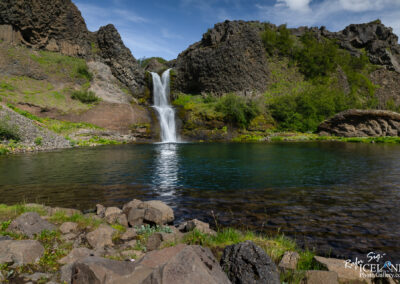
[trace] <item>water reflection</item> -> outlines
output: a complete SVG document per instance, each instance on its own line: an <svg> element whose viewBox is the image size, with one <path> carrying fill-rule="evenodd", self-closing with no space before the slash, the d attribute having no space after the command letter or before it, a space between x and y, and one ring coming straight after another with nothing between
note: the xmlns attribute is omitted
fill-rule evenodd
<svg viewBox="0 0 400 284"><path fill-rule="evenodd" d="M175 189L178 185L179 157L178 153L178 149L179 145L172 143L166 143L164 144L157 144L156 149L156 159L155 157L156 164L153 181L153 187L158 190L161 196L170 196L175 193Z"/></svg>

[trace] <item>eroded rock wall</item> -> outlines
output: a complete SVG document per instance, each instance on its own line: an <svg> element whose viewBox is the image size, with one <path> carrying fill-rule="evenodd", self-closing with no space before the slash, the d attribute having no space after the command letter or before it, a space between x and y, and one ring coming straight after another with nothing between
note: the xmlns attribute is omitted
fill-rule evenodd
<svg viewBox="0 0 400 284"><path fill-rule="evenodd" d="M231 92L263 92L266 88L269 74L266 59L266 53L260 35L262 25L258 22L230 21L226 21L215 25L213 29L204 34L202 40L192 45L178 56L176 63L177 76L175 85L177 90L187 93L196 93L207 92L220 94Z"/></svg>
<svg viewBox="0 0 400 284"><path fill-rule="evenodd" d="M395 112L380 110L347 110L336 115L320 124L317 131L322 135L330 135L348 137L367 137L390 136L400 136L400 114Z"/></svg>

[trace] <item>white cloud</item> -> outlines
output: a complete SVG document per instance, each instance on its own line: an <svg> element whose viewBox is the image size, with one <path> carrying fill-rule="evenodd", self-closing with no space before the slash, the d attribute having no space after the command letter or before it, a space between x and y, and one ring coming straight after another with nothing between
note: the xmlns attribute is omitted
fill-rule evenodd
<svg viewBox="0 0 400 284"><path fill-rule="evenodd" d="M290 0L294 2L289 3L289 0L276 0L275 5L255 5L258 10L257 18L277 24L287 24L291 27L305 26L319 26L323 25L333 31L340 30L352 23L363 23L375 20L379 18L386 25L392 27L395 33L400 35L400 0L324 0L321 2L304 0L300 1Z"/></svg>
<svg viewBox="0 0 400 284"><path fill-rule="evenodd" d="M309 3L310 5L311 0L277 0L276 7L280 7L285 6L294 11L306 12L310 11Z"/></svg>
<svg viewBox="0 0 400 284"><path fill-rule="evenodd" d="M389 8L394 6L399 5L400 1L398 0L339 0L339 2L341 6L344 10L356 12L361 12L375 10L381 10L385 8Z"/></svg>

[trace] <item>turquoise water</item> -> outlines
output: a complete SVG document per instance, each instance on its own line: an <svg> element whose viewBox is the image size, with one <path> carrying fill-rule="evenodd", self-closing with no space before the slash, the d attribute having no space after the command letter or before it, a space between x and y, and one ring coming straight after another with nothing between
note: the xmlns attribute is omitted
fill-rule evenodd
<svg viewBox="0 0 400 284"><path fill-rule="evenodd" d="M400 245L397 240L400 235L399 213L400 203L400 145L321 143L224 144L159 144L131 145L65 150L61 151L0 157L0 203L10 204L23 201L40 202L52 205L85 209L93 208L96 203L108 205L120 205L133 198L162 200L174 207L178 221L194 217L213 223L211 211L216 215L219 223L274 233L279 230L295 238L300 244L310 247L317 246L319 251L347 258L373 251L385 252L393 260L400 259Z"/></svg>

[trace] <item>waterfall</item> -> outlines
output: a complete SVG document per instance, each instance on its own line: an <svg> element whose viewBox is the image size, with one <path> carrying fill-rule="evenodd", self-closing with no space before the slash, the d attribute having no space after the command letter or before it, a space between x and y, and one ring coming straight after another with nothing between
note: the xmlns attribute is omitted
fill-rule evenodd
<svg viewBox="0 0 400 284"><path fill-rule="evenodd" d="M170 143L177 142L176 134L175 117L175 112L169 102L170 82L170 68L163 73L161 78L157 73L151 72L152 76L153 83L154 103L153 107L157 111L159 119L161 131L161 138L162 142L166 143Z"/></svg>

